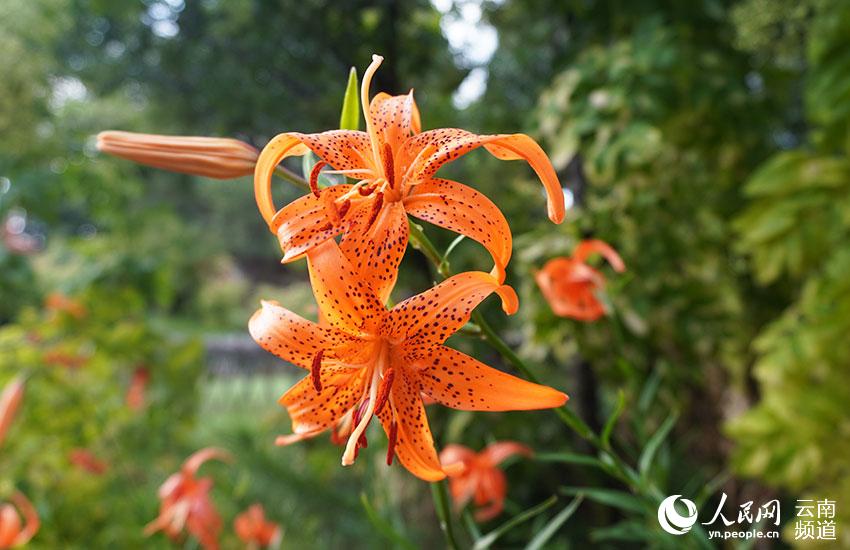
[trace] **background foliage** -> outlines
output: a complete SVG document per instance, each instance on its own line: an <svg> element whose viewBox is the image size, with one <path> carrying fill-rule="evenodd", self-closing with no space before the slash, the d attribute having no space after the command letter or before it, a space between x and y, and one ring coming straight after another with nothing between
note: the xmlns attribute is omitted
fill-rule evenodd
<svg viewBox="0 0 850 550"><path fill-rule="evenodd" d="M282 298L314 313L301 264L281 267L277 247L256 212L249 181L217 182L146 169L96 155L91 136L103 128L236 137L261 146L279 130L319 131L336 125L348 67L363 68L374 50L386 56L374 88L400 94L414 87L426 127L457 126L480 132L526 131L542 140L576 205L562 227L546 223L539 189L524 166L475 155L450 170L492 197L510 220L516 241L509 282L522 291L520 314L505 320L490 302L484 312L548 383L571 393L571 407L639 470L641 492L608 477L599 455L546 413L478 414L431 410L438 443L461 442L477 449L498 438L520 440L539 450L539 459L510 464L508 510L485 531L558 493L561 501L502 535L497 545L522 546L561 511L579 487L587 500L547 543L551 546L703 545L698 532L674 541L657 528L658 496L681 493L712 510L723 490L733 503L779 498L789 520L797 498L836 499L841 545L850 546L847 359L850 355L850 252L850 6L839 0L666 2L508 0L496 2L308 1L11 0L0 5L0 215L9 230L23 230L40 250L26 256L0 244L0 386L22 371L29 377L25 405L0 454L0 500L18 486L33 499L45 523L33 547L165 546L165 538L142 539L141 527L156 514L155 488L197 447L219 444L238 455L234 466L205 465L216 480L214 499L228 522L225 542L235 545L229 521L251 502L262 501L292 547L397 545L402 538L428 547L441 541L427 486L381 463L383 450L374 444L352 470L338 467L338 451L323 438L283 450L270 446L275 434L288 432L288 421L274 402L296 373L255 356L223 374L214 369L220 334L241 334L259 298ZM589 235L607 241L621 253L629 270L623 277L606 270L612 315L593 325L555 318L533 284L533 271ZM499 38L493 55L482 61L454 43L450 23L472 16ZM410 250L403 263L398 298L430 285L432 274L422 256ZM142 364L152 371L148 406L142 411L128 410L124 398L133 370ZM464 241L449 258L454 269L478 268L490 261L476 244ZM97 477L70 464L68 452L85 447L110 465L106 474ZM451 99L463 80L473 73L486 75L486 88L466 106ZM53 291L71 296L86 308L82 317L46 309L43 300ZM492 350L472 337L451 342L488 363L508 368ZM443 250L453 235L428 227L429 233ZM79 359L77 367L55 363L57 355Z"/></svg>

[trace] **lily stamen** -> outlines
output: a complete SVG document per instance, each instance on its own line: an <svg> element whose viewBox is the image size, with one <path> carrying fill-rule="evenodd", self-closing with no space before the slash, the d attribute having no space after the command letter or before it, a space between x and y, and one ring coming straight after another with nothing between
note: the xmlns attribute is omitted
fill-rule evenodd
<svg viewBox="0 0 850 550"><path fill-rule="evenodd" d="M383 203L384 196L383 192L378 192L375 200L372 206L370 216L365 227L364 231L369 229L373 225L377 218L377 217L381 210Z"/></svg>
<svg viewBox="0 0 850 550"><path fill-rule="evenodd" d="M374 413L378 382L378 377L376 373L372 378L369 392L369 396L364 403L367 407L360 418L355 418L355 426L350 435L342 458L342 465L347 466L352 465L356 456L357 446Z"/></svg>
<svg viewBox="0 0 850 550"><path fill-rule="evenodd" d="M323 355L323 350L320 350L314 357L312 362L311 371L311 376L314 388L315 388L317 393L321 393L322 389L321 376L321 372L320 372Z"/></svg>
<svg viewBox="0 0 850 550"><path fill-rule="evenodd" d="M383 158L384 166L384 175L389 185L391 190L394 186L394 168L392 148L389 143L384 143L384 154Z"/></svg>
<svg viewBox="0 0 850 550"><path fill-rule="evenodd" d="M378 391L378 395L375 410L375 415L380 414L389 397L393 382L395 373L393 368L389 368L384 374L384 376Z"/></svg>
<svg viewBox="0 0 850 550"><path fill-rule="evenodd" d="M327 164L327 161L321 160L316 163L312 169L310 174L309 181L310 188L313 194L318 198L319 196L318 178L321 171Z"/></svg>
<svg viewBox="0 0 850 550"><path fill-rule="evenodd" d="M407 168L402 179L402 184L410 186L415 185L415 183L407 183L413 173L419 170L420 161L431 156L438 148L433 144L429 144L421 150Z"/></svg>
<svg viewBox="0 0 850 550"><path fill-rule="evenodd" d="M388 436L388 447L386 459L386 464L391 467L395 454L395 449L397 441L398 429L397 422L393 419L390 425Z"/></svg>

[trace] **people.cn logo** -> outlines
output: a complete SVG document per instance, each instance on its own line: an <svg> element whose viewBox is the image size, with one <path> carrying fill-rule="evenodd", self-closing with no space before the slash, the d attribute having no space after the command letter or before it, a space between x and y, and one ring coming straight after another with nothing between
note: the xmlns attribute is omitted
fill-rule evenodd
<svg viewBox="0 0 850 550"><path fill-rule="evenodd" d="M662 501L658 509L658 521L663 530L674 535L682 535L688 532L697 520L697 507L693 501L683 498L680 499L687 510L687 514L683 516L675 509L675 502L682 495L671 495Z"/></svg>

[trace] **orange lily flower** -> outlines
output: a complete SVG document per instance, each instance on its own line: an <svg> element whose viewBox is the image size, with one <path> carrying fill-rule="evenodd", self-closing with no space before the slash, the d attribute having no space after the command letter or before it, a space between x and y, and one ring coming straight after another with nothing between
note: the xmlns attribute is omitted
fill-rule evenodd
<svg viewBox="0 0 850 550"><path fill-rule="evenodd" d="M436 454L421 395L426 394L443 405L457 409L498 411L539 409L562 406L568 396L549 387L530 383L482 364L471 357L442 345L445 340L468 321L472 309L494 291L501 297L503 309L510 314L517 310L516 293L485 272L469 272L456 275L420 294L403 301L388 311L371 287L357 272L333 239L310 251L309 272L322 323L317 324L304 319L273 302L265 302L248 323L252 337L266 350L310 373L283 395L279 402L289 410L296 439L330 430L351 414L351 426L341 464L352 465L359 449L365 445L364 433L374 414L378 416L389 439L387 462L391 463L395 455L412 474L430 482L446 477Z"/></svg>
<svg viewBox="0 0 850 550"><path fill-rule="evenodd" d="M23 398L25 386L23 377L17 376L10 381L5 387L0 395L0 446L2 444Z"/></svg>
<svg viewBox="0 0 850 550"><path fill-rule="evenodd" d="M90 451L86 449L78 448L70 451L69 456L69 461L75 466L89 473L97 475L102 475L107 471L109 467L107 463L99 459Z"/></svg>
<svg viewBox="0 0 850 550"><path fill-rule="evenodd" d="M178 540L184 528L196 538L206 550L214 550L218 548L218 537L222 527L222 521L208 495L214 481L210 478L196 478L197 471L203 463L211 459L231 461L229 453L220 449L212 448L205 448L196 452L185 461L180 471L170 476L161 486L158 492L161 501L159 517L145 527L144 534L149 535L162 529L171 540Z"/></svg>
<svg viewBox="0 0 850 550"><path fill-rule="evenodd" d="M481 146L501 160L525 159L535 171L547 191L549 218L556 223L563 221L565 208L563 193L556 174L546 154L534 140L523 134L477 135L461 129L438 129L422 132L419 113L412 94L396 96L380 93L369 102L370 83L383 58L375 55L362 80L361 101L365 114L367 131L334 130L316 134L282 133L271 140L260 154L255 173L255 196L261 214L281 243L284 263L300 258L310 249L341 234L343 251L357 266L359 272L372 286L382 301L386 300L397 276L397 270L408 241L408 215L463 234L483 245L492 256L495 264L493 273L500 285L504 280L505 268L511 256L512 240L509 226L499 209L485 196L462 183L434 177L438 168ZM285 157L305 155L311 149L321 159L310 176L312 192L277 211L272 199L271 180L277 166ZM355 185L342 184L319 190L317 180L320 172L326 165L358 181Z"/></svg>
<svg viewBox="0 0 850 550"><path fill-rule="evenodd" d="M40 521L37 512L29 500L21 492L15 492L11 498L11 503L0 503L0 549L7 549L21 546L29 542L39 529ZM25 525L20 525L22 517Z"/></svg>
<svg viewBox="0 0 850 550"><path fill-rule="evenodd" d="M104 131L97 135L97 146L100 151L145 165L170 171L221 179L230 179L253 174L258 152L256 148L244 142L229 138L169 136L118 131Z"/></svg>
<svg viewBox="0 0 850 550"><path fill-rule="evenodd" d="M146 392L148 384L150 380L150 371L145 367L137 367L134 371L125 398L125 403L131 410L138 411L145 407L146 400Z"/></svg>
<svg viewBox="0 0 850 550"><path fill-rule="evenodd" d="M249 548L268 547L277 547L280 541L281 535L280 525L266 520L264 509L262 505L258 503L253 505L235 518L234 523L234 528L236 533L241 540L247 544Z"/></svg>
<svg viewBox="0 0 850 550"><path fill-rule="evenodd" d="M511 456L518 454L530 457L534 454L529 447L515 442L505 441L492 444L477 454L469 448L457 444L447 445L440 454L440 459L444 466L461 463L463 467L449 474L450 491L457 510L461 510L473 499L478 508L475 512L475 519L481 522L490 520L499 515L503 510L507 487L505 474L497 466Z"/></svg>
<svg viewBox="0 0 850 550"><path fill-rule="evenodd" d="M587 265L584 261L592 254L601 254L618 273L626 270L623 261L614 249L601 240L584 240L576 248L572 257L562 257L553 259L546 263L542 270L534 274L537 284L556 315L584 321L594 321L605 315L605 307L595 294L605 286L605 278L600 272Z"/></svg>

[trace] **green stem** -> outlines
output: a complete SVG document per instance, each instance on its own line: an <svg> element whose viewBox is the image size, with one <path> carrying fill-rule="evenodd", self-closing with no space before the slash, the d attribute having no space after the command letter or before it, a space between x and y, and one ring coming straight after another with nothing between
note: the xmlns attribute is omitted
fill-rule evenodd
<svg viewBox="0 0 850 550"><path fill-rule="evenodd" d="M306 190L310 190L310 186L307 180L288 169L282 166L275 167L275 175L288 182Z"/></svg>
<svg viewBox="0 0 850 550"><path fill-rule="evenodd" d="M460 548L457 542L452 525L450 505L447 491L445 481L438 481L430 484L436 512L440 523L440 527L446 540L446 544L449 550L457 550Z"/></svg>

